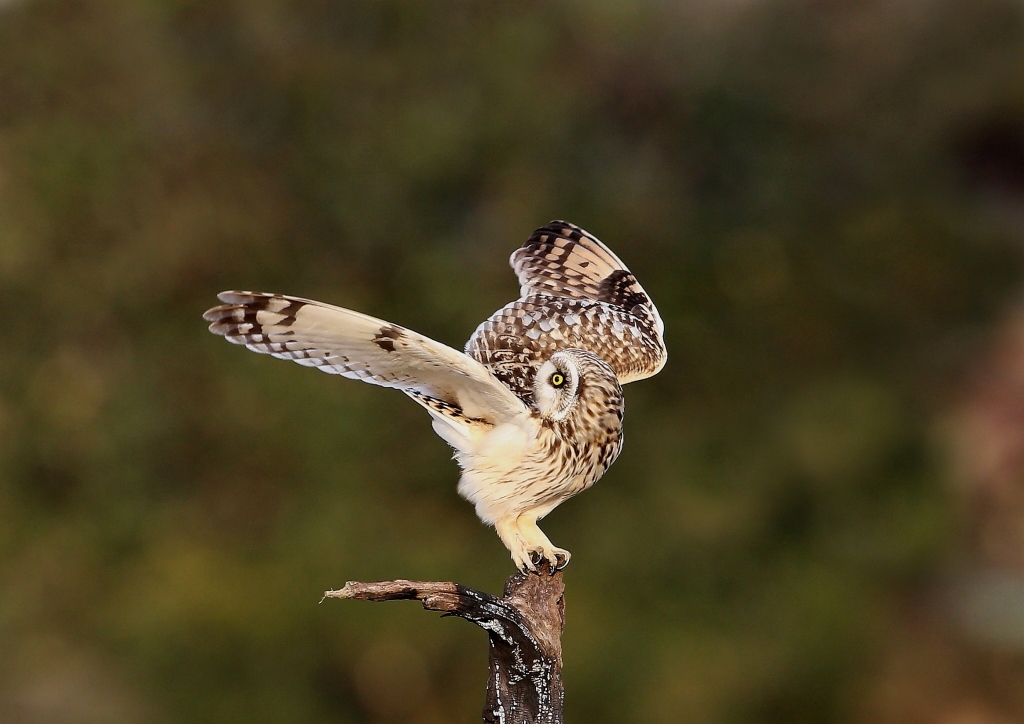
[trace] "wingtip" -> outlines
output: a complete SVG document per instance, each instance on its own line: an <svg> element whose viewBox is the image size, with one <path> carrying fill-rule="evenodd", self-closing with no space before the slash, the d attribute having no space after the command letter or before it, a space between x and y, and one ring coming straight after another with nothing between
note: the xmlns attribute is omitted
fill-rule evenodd
<svg viewBox="0 0 1024 724"><path fill-rule="evenodd" d="M235 304L227 303L212 307L203 313L203 319L209 322L218 322L231 315L238 306Z"/></svg>
<svg viewBox="0 0 1024 724"><path fill-rule="evenodd" d="M215 323L220 321L234 312L238 306L250 303L255 297L264 296L263 294L248 291L230 290L217 293L217 297L223 304L215 306L209 309L202 315L204 320ZM211 331L217 333L211 326Z"/></svg>
<svg viewBox="0 0 1024 724"><path fill-rule="evenodd" d="M227 304L241 304L255 296L259 296L258 294L250 291L236 290L227 290L216 294L219 300Z"/></svg>
<svg viewBox="0 0 1024 724"><path fill-rule="evenodd" d="M239 315L240 306L236 304L228 304L217 305L205 311L202 316L205 321L210 322L210 331L215 334L223 335L225 325L237 323L241 318Z"/></svg>
<svg viewBox="0 0 1024 724"><path fill-rule="evenodd" d="M225 306L221 306L210 309L203 314L203 319L209 323L208 330L213 334L220 336L225 336L230 330L232 326L228 320L230 315L230 308Z"/></svg>

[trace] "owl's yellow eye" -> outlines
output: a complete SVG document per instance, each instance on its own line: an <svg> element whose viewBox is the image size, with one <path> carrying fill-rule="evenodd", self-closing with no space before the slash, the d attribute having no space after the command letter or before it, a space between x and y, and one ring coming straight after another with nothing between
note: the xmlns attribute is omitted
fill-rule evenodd
<svg viewBox="0 0 1024 724"><path fill-rule="evenodd" d="M557 388L562 386L565 382L564 376L560 373L555 372L551 377L550 381L553 387Z"/></svg>

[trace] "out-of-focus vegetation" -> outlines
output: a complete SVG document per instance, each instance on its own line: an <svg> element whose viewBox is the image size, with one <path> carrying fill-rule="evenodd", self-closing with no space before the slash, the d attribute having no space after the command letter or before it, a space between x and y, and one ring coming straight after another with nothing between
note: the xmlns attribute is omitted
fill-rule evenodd
<svg viewBox="0 0 1024 724"><path fill-rule="evenodd" d="M250 354L208 334L200 316L223 288L254 288L318 298L398 322L458 347L481 320L518 293L505 259L537 225L568 218L608 242L640 278L664 315L671 360L658 378L628 386L625 454L594 489L556 510L544 529L571 552L565 649L568 717L575 722L895 722L883 698L885 649L905 624L905 603L958 560L968 513L935 423L956 395L966 367L1021 276L1013 226L978 212L993 187L1020 192L1001 145L1024 114L1024 6L1012 0L573 2L522 3L145 0L0 1L0 302L0 720L8 722L478 722L487 658L482 634L460 622L434 621L414 606L316 605L321 592L351 579L448 579L497 592L512 567L499 541L455 494L456 467L422 412L401 395Z"/></svg>

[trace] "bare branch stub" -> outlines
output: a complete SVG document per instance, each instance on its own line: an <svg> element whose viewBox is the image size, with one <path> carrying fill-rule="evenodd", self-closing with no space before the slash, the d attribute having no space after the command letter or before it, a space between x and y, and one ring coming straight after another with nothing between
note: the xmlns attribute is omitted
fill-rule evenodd
<svg viewBox="0 0 1024 724"><path fill-rule="evenodd" d="M403 580L370 583L348 582L342 589L327 592L324 597L377 601L400 600L420 600L425 609L439 611L471 621L487 631L490 643L489 672L483 722L498 724L562 724L564 694L561 677L562 660L560 639L564 624L564 585L561 571L552 573L545 561L540 574L517 573L508 578L502 598L451 582L418 582Z"/></svg>

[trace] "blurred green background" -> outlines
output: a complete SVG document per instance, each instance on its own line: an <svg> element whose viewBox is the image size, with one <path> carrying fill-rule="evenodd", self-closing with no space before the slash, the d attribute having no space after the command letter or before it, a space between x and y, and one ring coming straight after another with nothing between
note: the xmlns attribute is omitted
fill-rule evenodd
<svg viewBox="0 0 1024 724"><path fill-rule="evenodd" d="M555 543L570 549L565 640L566 713L572 722L1024 722L1024 591L1002 585L1003 598L974 597L987 570L1024 572L1024 541L992 546L986 518L1006 505L981 506L970 453L989 444L985 424L966 447L960 413L977 389L1006 402L984 361L1020 296L1024 230L1024 6L1017 0L612 0L535 2L274 0L0 0L0 722L417 722L478 722L486 672L486 638L477 628L403 604L317 603L322 592L352 579L449 579L497 593L512 568L505 549L455 492L457 468L421 410L402 395L248 353L208 334L200 315L226 287L284 292L356 308L460 347L480 321L519 293L506 257L549 218L573 220L608 243L636 274L664 314L670 361L660 376L627 387L626 450L597 487L559 508L543 525ZM963 617L957 599L995 601L1004 618ZM999 491L1021 491L1023 477L1012 469Z"/></svg>

